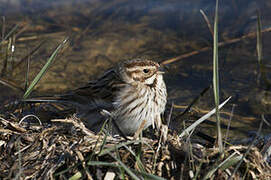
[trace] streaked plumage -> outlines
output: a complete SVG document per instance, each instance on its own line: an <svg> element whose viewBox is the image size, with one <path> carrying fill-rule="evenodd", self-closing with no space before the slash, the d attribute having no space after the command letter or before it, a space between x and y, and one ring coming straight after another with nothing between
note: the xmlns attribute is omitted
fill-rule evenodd
<svg viewBox="0 0 271 180"><path fill-rule="evenodd" d="M134 59L119 63L115 68L113 68L106 72L97 80L89 82L86 86L79 88L64 95L56 97L57 101L62 102L70 102L77 107L79 117L87 119L88 125L91 128L98 124L101 124L105 118L100 112L104 109L111 113L121 131L127 135L132 135L137 131L139 127L143 125L144 129L152 125L160 129L161 121L161 114L164 112L167 99L167 95L166 88L161 71L159 71L159 64L151 60L139 59Z"/></svg>

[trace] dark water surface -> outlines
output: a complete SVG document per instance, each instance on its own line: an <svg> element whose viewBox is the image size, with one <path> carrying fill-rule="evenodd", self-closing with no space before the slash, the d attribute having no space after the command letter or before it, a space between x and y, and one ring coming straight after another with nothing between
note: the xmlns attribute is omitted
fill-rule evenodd
<svg viewBox="0 0 271 180"><path fill-rule="evenodd" d="M8 34L15 25L19 25L10 41L15 47L14 54L7 48L9 39L1 45L0 69L2 78L9 80L24 88L26 65L25 61L17 65L24 57L41 43L41 47L30 57L30 81L36 75L59 43L66 37L70 37L70 43L61 53L46 75L37 86L35 95L40 95L58 93L81 86L90 79L93 79L120 60L137 57L147 57L159 61L168 59L206 47L212 46L212 36L200 12L202 9L213 24L215 0L172 0L168 1L156 0L140 0L136 1L122 0L107 1L89 0L59 0L55 1L34 0L21 0L7 1L1 0L0 5L0 15L6 18L1 24L1 29L5 29L4 35ZM248 132L257 130L263 113L268 121L271 122L270 109L270 82L271 33L263 33L263 59L267 76L266 81L259 77L256 50L256 38L247 38L236 43L224 46L219 49L220 87L221 101L232 95L232 100L225 106L224 111L230 113L234 105L234 115L232 119L232 126L238 128L231 133L247 136ZM212 83L212 51L210 50L175 62L168 65L169 72L165 76L168 89L169 99L178 105L188 105L201 91ZM261 0L254 1L250 0L225 0L220 2L219 13L219 41L221 42L240 37L248 33L256 31L257 17L257 9L261 13L263 28L269 28L271 24L271 1ZM22 97L21 93L0 84L0 102L6 102L10 100ZM194 106L201 110L209 110L214 107L212 89ZM3 74L4 61L8 51L8 62ZM229 116L222 114L224 124L228 123ZM265 126L264 132L270 133L270 127ZM175 113L183 111L183 109L176 109ZM207 126L210 131L214 131Z"/></svg>

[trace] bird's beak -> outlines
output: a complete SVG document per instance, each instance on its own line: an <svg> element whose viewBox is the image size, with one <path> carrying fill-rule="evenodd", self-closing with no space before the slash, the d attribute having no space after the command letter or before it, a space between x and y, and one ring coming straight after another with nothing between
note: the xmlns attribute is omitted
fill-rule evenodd
<svg viewBox="0 0 271 180"><path fill-rule="evenodd" d="M157 74L164 74L166 72L161 71L157 71Z"/></svg>
<svg viewBox="0 0 271 180"><path fill-rule="evenodd" d="M164 73L164 68L163 67L159 67L157 73L160 74L164 74L165 72Z"/></svg>

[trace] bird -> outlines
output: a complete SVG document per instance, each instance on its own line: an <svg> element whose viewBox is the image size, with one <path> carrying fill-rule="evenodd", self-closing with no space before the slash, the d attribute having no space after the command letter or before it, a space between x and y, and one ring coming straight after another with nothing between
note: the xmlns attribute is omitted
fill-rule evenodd
<svg viewBox="0 0 271 180"><path fill-rule="evenodd" d="M44 102L69 103L76 107L77 111L78 117L85 119L88 128L93 129L104 122L106 118L105 112L108 112L112 118L119 131L125 135L133 135L140 129L144 130L150 126L159 129L161 126L161 115L163 115L167 101L167 92L166 85L163 79L164 72L161 69L160 65L155 61L143 58L135 58L120 62L114 67L108 70L101 76L97 79L89 82L84 86L61 95L56 95L46 99L28 99L27 102Z"/></svg>

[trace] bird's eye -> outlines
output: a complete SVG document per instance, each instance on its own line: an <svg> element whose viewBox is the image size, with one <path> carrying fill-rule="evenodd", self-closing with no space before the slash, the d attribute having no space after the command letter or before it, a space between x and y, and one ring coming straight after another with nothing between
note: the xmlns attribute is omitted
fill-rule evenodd
<svg viewBox="0 0 271 180"><path fill-rule="evenodd" d="M149 69L143 69L144 74L145 73L149 73Z"/></svg>

